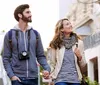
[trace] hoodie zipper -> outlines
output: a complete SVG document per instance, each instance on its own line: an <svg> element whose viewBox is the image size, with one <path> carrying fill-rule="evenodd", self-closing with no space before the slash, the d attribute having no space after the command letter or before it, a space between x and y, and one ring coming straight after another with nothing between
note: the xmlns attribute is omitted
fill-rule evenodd
<svg viewBox="0 0 100 85"><path fill-rule="evenodd" d="M24 34L24 39L25 47L25 51L27 51L26 42L25 31ZM28 78L28 60L26 60L26 64L27 70L26 69L27 76Z"/></svg>

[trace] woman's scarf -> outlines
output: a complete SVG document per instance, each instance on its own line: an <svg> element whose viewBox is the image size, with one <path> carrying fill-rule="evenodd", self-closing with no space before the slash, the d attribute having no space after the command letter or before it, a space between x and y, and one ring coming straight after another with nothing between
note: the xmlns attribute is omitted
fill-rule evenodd
<svg viewBox="0 0 100 85"><path fill-rule="evenodd" d="M68 49L72 48L73 44L74 46L76 42L77 42L76 37L77 36L73 35L68 38L64 37L63 42L66 49Z"/></svg>

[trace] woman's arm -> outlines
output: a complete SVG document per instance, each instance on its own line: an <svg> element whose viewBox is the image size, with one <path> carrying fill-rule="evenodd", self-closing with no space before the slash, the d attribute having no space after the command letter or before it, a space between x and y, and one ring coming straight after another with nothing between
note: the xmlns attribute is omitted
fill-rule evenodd
<svg viewBox="0 0 100 85"><path fill-rule="evenodd" d="M51 73L52 73L55 67L56 63L56 50L52 48L48 48L47 53L47 61L50 66L51 70L50 74Z"/></svg>
<svg viewBox="0 0 100 85"><path fill-rule="evenodd" d="M86 61L84 51L84 46L83 41L80 40L79 43L79 47L77 48L79 48L82 59L79 61L81 67L84 67L86 65Z"/></svg>

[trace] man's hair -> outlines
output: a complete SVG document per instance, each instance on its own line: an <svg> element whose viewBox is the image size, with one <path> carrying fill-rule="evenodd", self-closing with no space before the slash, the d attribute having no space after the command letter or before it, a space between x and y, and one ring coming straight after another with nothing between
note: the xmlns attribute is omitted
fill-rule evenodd
<svg viewBox="0 0 100 85"><path fill-rule="evenodd" d="M16 8L14 12L14 16L17 21L19 21L18 13L19 14L23 14L23 11L27 8L29 8L29 5L27 4L23 4L21 5L20 5Z"/></svg>

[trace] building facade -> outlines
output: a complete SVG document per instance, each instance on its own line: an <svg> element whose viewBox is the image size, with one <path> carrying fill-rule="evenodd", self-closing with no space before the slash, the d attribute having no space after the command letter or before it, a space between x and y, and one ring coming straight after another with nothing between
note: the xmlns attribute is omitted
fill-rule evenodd
<svg viewBox="0 0 100 85"><path fill-rule="evenodd" d="M99 67L100 63L100 51L99 53L100 47L100 23L99 25L100 21L100 0L77 0L76 4L74 4L69 12L70 13L65 16L70 20L72 24L74 29L73 28L74 32L75 32L83 38L85 50L85 55L87 63L87 74L90 80L94 81L95 80L99 82L100 84L100 65Z"/></svg>

